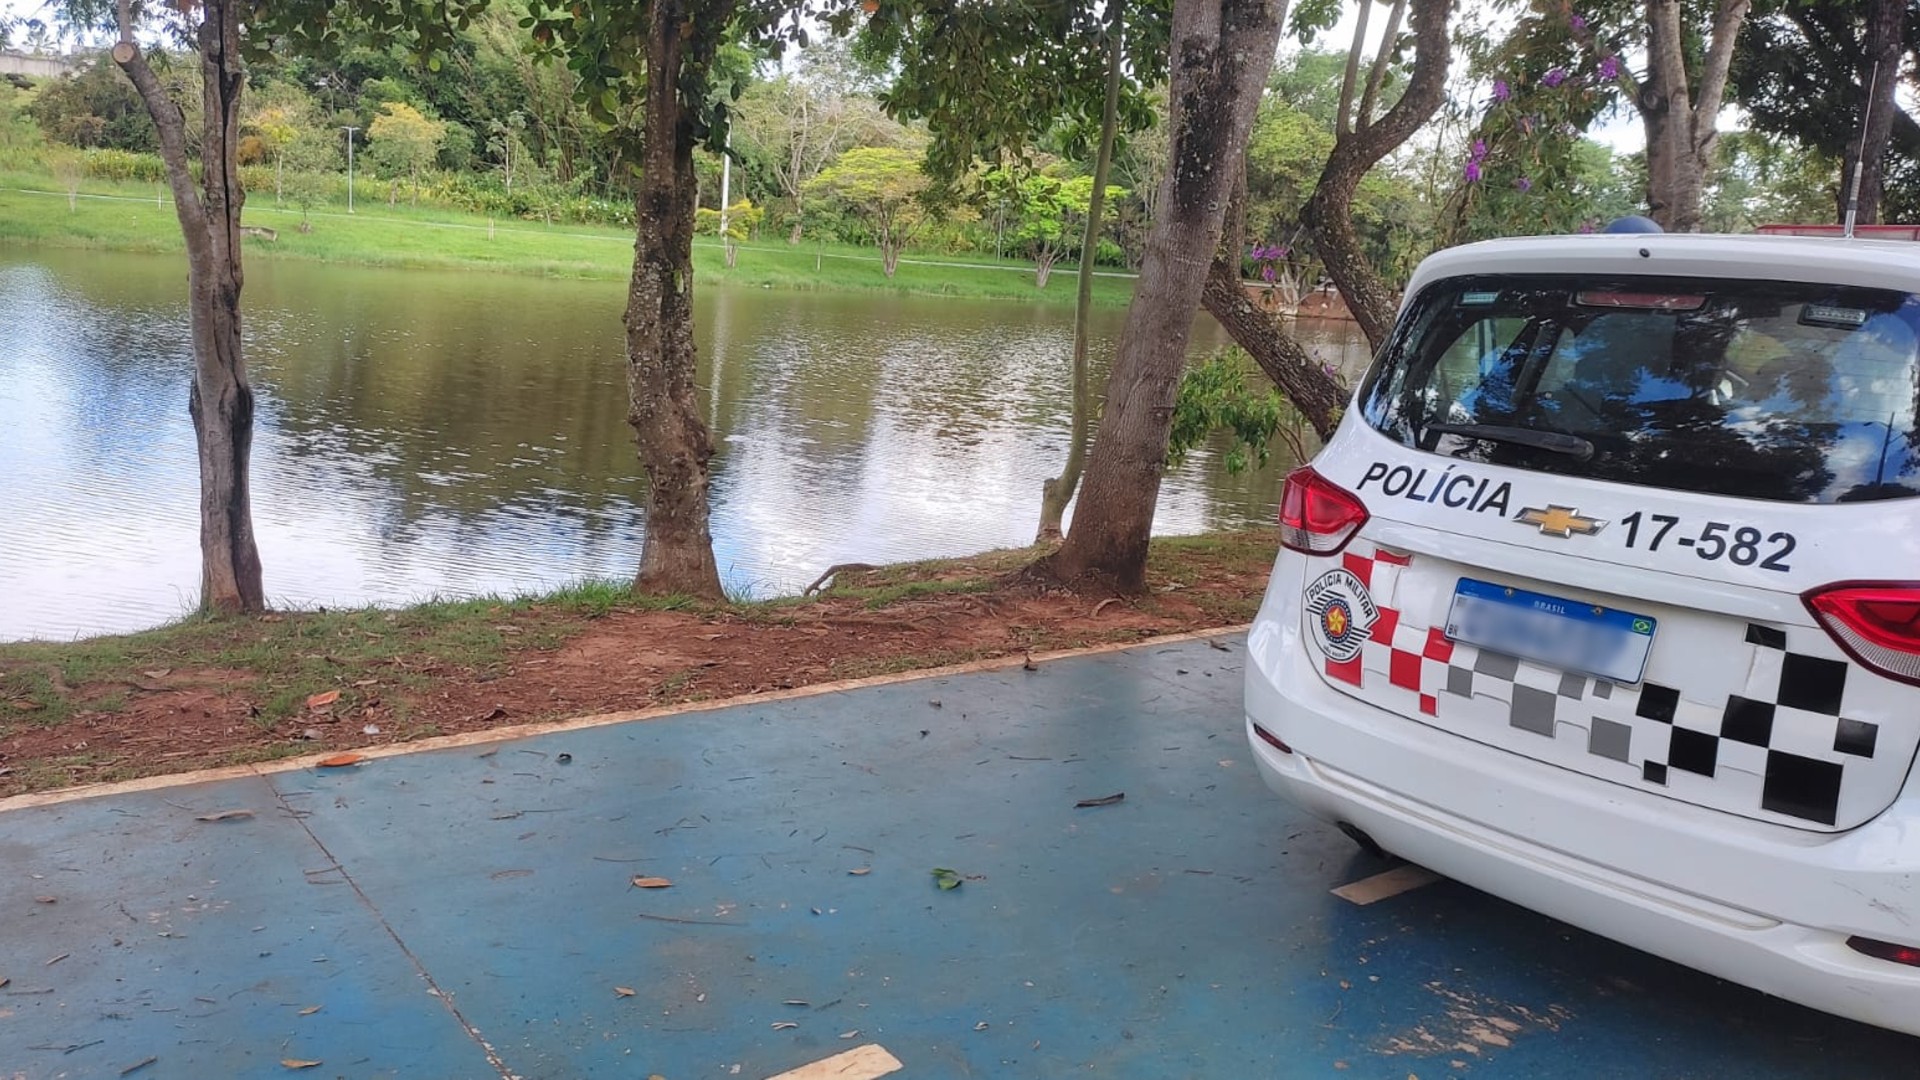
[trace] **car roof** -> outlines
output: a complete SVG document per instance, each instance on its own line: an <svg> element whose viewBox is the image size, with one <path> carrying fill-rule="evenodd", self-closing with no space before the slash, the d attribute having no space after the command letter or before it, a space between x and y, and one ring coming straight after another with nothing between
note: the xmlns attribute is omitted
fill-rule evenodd
<svg viewBox="0 0 1920 1080"><path fill-rule="evenodd" d="M1407 289L1409 299L1435 280L1479 274L1589 274L1737 278L1878 287L1920 294L1920 242L1767 235L1682 234L1591 234L1520 237L1479 242L1436 252L1419 265Z"/></svg>

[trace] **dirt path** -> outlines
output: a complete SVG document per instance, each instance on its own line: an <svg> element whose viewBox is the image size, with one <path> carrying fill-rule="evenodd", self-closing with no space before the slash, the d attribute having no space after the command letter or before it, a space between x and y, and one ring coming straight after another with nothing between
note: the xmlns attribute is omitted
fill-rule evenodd
<svg viewBox="0 0 1920 1080"><path fill-rule="evenodd" d="M1130 640L1246 622L1257 607L1274 548L1268 536L1191 538L1157 545L1149 595L1124 601L1007 587L999 579L1025 557L1015 553L849 574L823 597L706 611L590 607L562 601L466 605L442 620L425 611L285 614L245 623L202 624L102 642L0 647L0 795L393 742L577 715L705 700L1008 655Z"/></svg>

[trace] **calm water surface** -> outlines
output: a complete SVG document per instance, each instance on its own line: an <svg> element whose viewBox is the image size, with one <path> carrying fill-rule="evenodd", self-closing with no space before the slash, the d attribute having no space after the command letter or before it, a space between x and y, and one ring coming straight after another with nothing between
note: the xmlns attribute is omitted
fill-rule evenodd
<svg viewBox="0 0 1920 1080"><path fill-rule="evenodd" d="M255 517L270 599L279 606L395 604L430 596L532 591L587 577L627 577L638 564L643 485L626 422L619 285L257 261L248 265L247 346L260 408L254 459ZM797 591L829 564L956 555L1031 541L1041 483L1064 458L1071 310L1053 306L708 288L698 294L699 381L716 435L713 535L728 586L759 594ZM0 249L0 638L61 637L148 627L193 607L198 585L195 455L185 407L188 372L183 266L179 258ZM1236 477L1203 452L1168 478L1155 529L1189 533L1270 520L1284 463ZM1321 335L1325 357L1351 367L1364 363L1365 348L1345 328ZM1124 313L1096 311L1095 356L1105 356ZM1196 336L1196 349L1220 342L1210 322Z"/></svg>

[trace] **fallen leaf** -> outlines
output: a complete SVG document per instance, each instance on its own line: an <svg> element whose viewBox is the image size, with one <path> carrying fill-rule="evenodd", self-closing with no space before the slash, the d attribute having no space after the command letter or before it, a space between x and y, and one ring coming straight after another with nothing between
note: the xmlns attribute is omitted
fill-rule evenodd
<svg viewBox="0 0 1920 1080"><path fill-rule="evenodd" d="M962 878L956 871L946 868L934 868L931 873L940 889L944 891L958 889L962 884Z"/></svg>
<svg viewBox="0 0 1920 1080"><path fill-rule="evenodd" d="M632 988L621 986L615 986L614 991L618 997L622 998L636 996L636 991Z"/></svg>
<svg viewBox="0 0 1920 1080"><path fill-rule="evenodd" d="M982 1021L975 1024L974 1026L974 1030L979 1031L987 1030L989 1026L988 1022Z"/></svg>
<svg viewBox="0 0 1920 1080"><path fill-rule="evenodd" d="M3 988L10 984L11 980L9 977L0 976L0 988Z"/></svg>
<svg viewBox="0 0 1920 1080"><path fill-rule="evenodd" d="M314 710L322 709L334 703L340 698L341 693L338 689L310 695L306 701L306 708Z"/></svg>
<svg viewBox="0 0 1920 1080"><path fill-rule="evenodd" d="M798 999L788 999L783 1002L784 1005L805 1007L811 1004L807 1001Z"/></svg>
<svg viewBox="0 0 1920 1080"><path fill-rule="evenodd" d="M338 768L356 765L365 760L364 756L356 753L342 753L323 759L317 763L320 768Z"/></svg>
<svg viewBox="0 0 1920 1080"><path fill-rule="evenodd" d="M1229 646L1214 639L1208 638L1207 643L1210 648L1220 651L1230 651Z"/></svg>
<svg viewBox="0 0 1920 1080"><path fill-rule="evenodd" d="M631 880L631 886L648 889L654 889L670 887L673 883L668 879L661 877L634 876Z"/></svg>
<svg viewBox="0 0 1920 1080"><path fill-rule="evenodd" d="M775 1022L771 1025L772 1029L777 1031L798 1028L799 1023L791 1021L780 1021Z"/></svg>
<svg viewBox="0 0 1920 1080"><path fill-rule="evenodd" d="M126 1067L120 1070L119 1075L123 1077L131 1074L157 1062L157 1056L150 1056L142 1060Z"/></svg>
<svg viewBox="0 0 1920 1080"><path fill-rule="evenodd" d="M850 876L864 876L870 874L872 867L859 867L848 870Z"/></svg>
<svg viewBox="0 0 1920 1080"><path fill-rule="evenodd" d="M148 678L157 680L165 677L171 673L171 668L160 668L158 669L146 670L141 673Z"/></svg>
<svg viewBox="0 0 1920 1080"><path fill-rule="evenodd" d="M299 1010L298 1015L303 1016L312 1015L322 1010L323 1005L316 1004Z"/></svg>
<svg viewBox="0 0 1920 1080"><path fill-rule="evenodd" d="M844 1040L849 1040L859 1036L860 1032L858 1028L840 1034L837 1038Z"/></svg>
<svg viewBox="0 0 1920 1080"><path fill-rule="evenodd" d="M1124 791L1107 796L1080 800L1075 804L1076 808L1086 808L1101 807L1116 804L1124 800L1125 796Z"/></svg>
<svg viewBox="0 0 1920 1080"><path fill-rule="evenodd" d="M215 822L229 820L249 819L255 815L251 809L235 808L198 816L196 820L204 822Z"/></svg>
<svg viewBox="0 0 1920 1080"><path fill-rule="evenodd" d="M323 1063L319 1060L311 1060L287 1058L280 1061L283 1067L292 1070L301 1070L316 1067Z"/></svg>
<svg viewBox="0 0 1920 1080"><path fill-rule="evenodd" d="M69 957L71 953L62 953L45 962L44 966L52 966Z"/></svg>
<svg viewBox="0 0 1920 1080"><path fill-rule="evenodd" d="M43 704L39 702L19 700L11 703L12 708L21 711L34 711L44 708Z"/></svg>
<svg viewBox="0 0 1920 1080"><path fill-rule="evenodd" d="M41 895L35 897L36 902L43 904L53 904L57 902L57 898L50 895Z"/></svg>

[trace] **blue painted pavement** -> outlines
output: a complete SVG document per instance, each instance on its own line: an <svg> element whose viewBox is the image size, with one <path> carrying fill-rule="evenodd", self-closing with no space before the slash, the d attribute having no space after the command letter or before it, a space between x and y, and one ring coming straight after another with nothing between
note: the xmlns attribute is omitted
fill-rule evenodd
<svg viewBox="0 0 1920 1080"><path fill-rule="evenodd" d="M768 1077L864 1043L879 1043L904 1063L900 1077L1799 1077L1911 1075L1920 1042L1809 1012L1662 962L1444 881L1360 908L1328 891L1389 868L1267 793L1241 740L1239 637L1063 659L1041 665L893 684L375 760L350 770L286 772L0 813L0 1064L0 1077L111 1077L152 1058L131 1077ZM932 869L953 869L961 887L940 890ZM1124 801L1090 809L1075 802L1122 792ZM668 888L635 888L633 877L669 878Z"/></svg>

